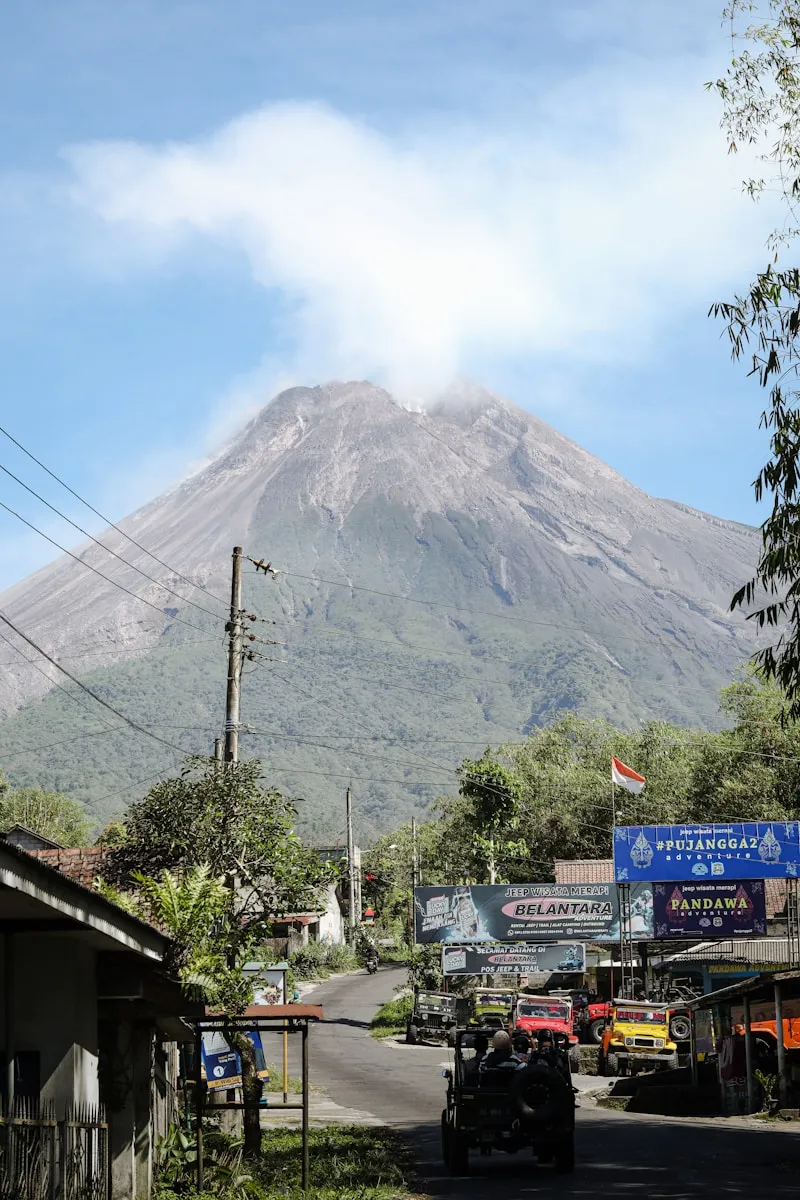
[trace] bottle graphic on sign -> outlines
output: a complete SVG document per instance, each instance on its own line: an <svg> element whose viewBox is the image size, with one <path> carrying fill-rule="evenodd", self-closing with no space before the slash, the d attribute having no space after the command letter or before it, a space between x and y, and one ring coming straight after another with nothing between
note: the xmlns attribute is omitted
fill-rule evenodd
<svg viewBox="0 0 800 1200"><path fill-rule="evenodd" d="M472 897L470 888L462 886L456 889L456 904L454 924L460 933L467 939L473 938L477 935L479 926L479 919L476 907Z"/></svg>

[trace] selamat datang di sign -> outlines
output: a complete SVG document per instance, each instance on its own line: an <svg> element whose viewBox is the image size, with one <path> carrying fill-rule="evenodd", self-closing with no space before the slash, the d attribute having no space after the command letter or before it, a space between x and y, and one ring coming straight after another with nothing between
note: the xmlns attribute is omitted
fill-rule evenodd
<svg viewBox="0 0 800 1200"><path fill-rule="evenodd" d="M510 885L463 885L423 886L415 889L415 939L417 943L438 943L535 942L574 939L579 941L602 942L618 940L620 935L618 889L614 883L568 884L534 883ZM645 939L653 936L653 899L651 885L645 884L631 887L631 901L633 936Z"/></svg>

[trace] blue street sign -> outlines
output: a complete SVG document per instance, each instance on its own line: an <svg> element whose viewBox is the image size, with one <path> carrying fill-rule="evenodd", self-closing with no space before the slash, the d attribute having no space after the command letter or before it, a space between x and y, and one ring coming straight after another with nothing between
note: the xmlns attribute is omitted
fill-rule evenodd
<svg viewBox="0 0 800 1200"><path fill-rule="evenodd" d="M800 875L800 822L735 822L718 825L693 824L664 826L615 827L613 847L615 881L619 883L647 881L679 881L710 878L751 879L794 877Z"/></svg>

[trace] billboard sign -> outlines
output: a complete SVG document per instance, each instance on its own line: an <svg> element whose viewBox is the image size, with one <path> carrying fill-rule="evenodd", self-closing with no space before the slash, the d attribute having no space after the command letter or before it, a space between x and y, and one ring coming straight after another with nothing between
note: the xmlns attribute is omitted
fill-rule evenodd
<svg viewBox="0 0 800 1200"><path fill-rule="evenodd" d="M711 880L703 881L655 883L653 887L655 938L689 937L705 940L767 935L764 881L756 880L728 881Z"/></svg>
<svg viewBox="0 0 800 1200"><path fill-rule="evenodd" d="M583 973L585 969L585 945L581 943L565 942L553 942L544 944L528 943L487 943L478 945L452 946L442 946L442 971L444 975L458 975L507 974L512 975L559 972L566 973Z"/></svg>
<svg viewBox="0 0 800 1200"><path fill-rule="evenodd" d="M701 879L729 878L733 880L796 877L800 872L800 822L734 822L720 825L688 824L684 825L615 827L613 847L615 880L619 883L632 883L640 881L681 881L688 878Z"/></svg>
<svg viewBox="0 0 800 1200"><path fill-rule="evenodd" d="M474 944L492 942L524 942L535 943L574 939L580 941L605 942L618 940L620 935L618 892L614 883L565 884L534 883L509 885L446 885L415 888L415 939L417 943ZM653 936L653 901L651 885L643 884L631 888L631 901L633 936L644 939Z"/></svg>

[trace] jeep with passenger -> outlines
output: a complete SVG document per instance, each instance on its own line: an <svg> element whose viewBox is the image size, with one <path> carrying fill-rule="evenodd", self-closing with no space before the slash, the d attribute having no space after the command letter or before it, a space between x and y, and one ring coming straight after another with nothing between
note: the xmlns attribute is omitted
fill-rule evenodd
<svg viewBox="0 0 800 1200"><path fill-rule="evenodd" d="M513 1154L529 1149L540 1163L552 1163L558 1173L570 1173L574 1167L575 1101L570 1079L566 1037L559 1033L554 1034L555 1048L540 1054L534 1048L527 1063L509 1062L502 1066L485 1067L486 1035L478 1031L459 1029L456 1035L453 1068L442 1072L448 1082L446 1104L441 1120L443 1160L451 1175L468 1174L470 1150L489 1157L495 1151Z"/></svg>

